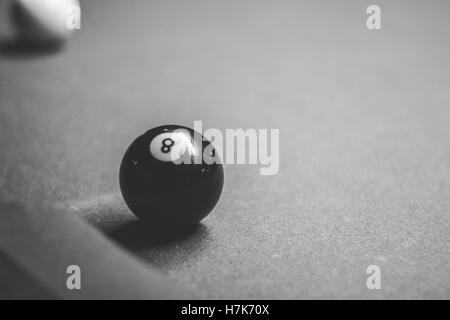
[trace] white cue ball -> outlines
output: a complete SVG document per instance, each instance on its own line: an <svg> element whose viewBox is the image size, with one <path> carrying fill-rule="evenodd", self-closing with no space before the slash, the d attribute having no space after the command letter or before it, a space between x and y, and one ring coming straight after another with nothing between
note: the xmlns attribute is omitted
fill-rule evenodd
<svg viewBox="0 0 450 320"><path fill-rule="evenodd" d="M28 41L37 42L45 42L64 41L75 31L68 26L68 22L73 14L73 6L80 8L80 4L78 0L14 0L11 9L11 17L17 31L18 36Z"/></svg>

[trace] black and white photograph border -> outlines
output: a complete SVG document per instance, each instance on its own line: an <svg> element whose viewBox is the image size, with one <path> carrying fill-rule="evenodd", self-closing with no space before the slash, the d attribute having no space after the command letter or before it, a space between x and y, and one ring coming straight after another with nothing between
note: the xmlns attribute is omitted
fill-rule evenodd
<svg viewBox="0 0 450 320"><path fill-rule="evenodd" d="M133 0L0 0L0 300L119 299L198 301L177 306L178 316L269 315L273 310L269 300L421 300L450 298L450 6L449 0L348 1L276 0ZM200 300L264 300L268 303L203 306Z"/></svg>

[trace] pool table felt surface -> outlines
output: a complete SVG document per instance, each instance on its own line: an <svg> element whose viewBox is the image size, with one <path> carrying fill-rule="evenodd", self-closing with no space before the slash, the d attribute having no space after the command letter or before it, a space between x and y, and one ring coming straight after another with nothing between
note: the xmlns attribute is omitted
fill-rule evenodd
<svg viewBox="0 0 450 320"><path fill-rule="evenodd" d="M41 201L70 210L146 263L149 269L204 298L450 298L450 62L450 3L446 1L377 1L382 10L382 30L370 31L365 27L367 1L150 1L96 1L82 1L82 28L65 47L30 53L15 49L7 40L11 31L6 16L7 1L0 4L0 112L0 200ZM118 185L118 169L124 152L131 141L151 127L163 124L193 125L194 120L203 120L203 128L280 128L280 170L276 176L261 176L255 165L226 165L225 189L217 207L198 227L169 241L156 241L134 217L123 202ZM366 289L366 267L378 264L382 273L381 291Z"/></svg>

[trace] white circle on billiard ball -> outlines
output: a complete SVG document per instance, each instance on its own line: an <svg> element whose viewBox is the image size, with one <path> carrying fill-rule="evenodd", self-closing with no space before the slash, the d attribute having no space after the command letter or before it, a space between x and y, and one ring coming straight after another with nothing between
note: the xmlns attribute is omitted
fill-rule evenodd
<svg viewBox="0 0 450 320"><path fill-rule="evenodd" d="M150 144L150 152L152 156L161 161L166 162L170 162L179 163L183 158L186 154L186 159L190 159L191 156L195 156L195 149L192 140L191 135L186 131L181 130L179 131L162 133L153 138Z"/></svg>

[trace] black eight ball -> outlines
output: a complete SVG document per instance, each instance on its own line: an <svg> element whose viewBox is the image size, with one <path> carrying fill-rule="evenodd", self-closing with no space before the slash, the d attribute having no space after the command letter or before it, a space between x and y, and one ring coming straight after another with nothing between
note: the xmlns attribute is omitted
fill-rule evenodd
<svg viewBox="0 0 450 320"><path fill-rule="evenodd" d="M223 165L211 142L190 128L176 125L166 125L151 129L134 141L127 150L121 163L119 180L122 194L126 203L132 212L143 221L155 225L180 224L191 224L199 222L210 213L217 203L222 191L224 179Z"/></svg>

